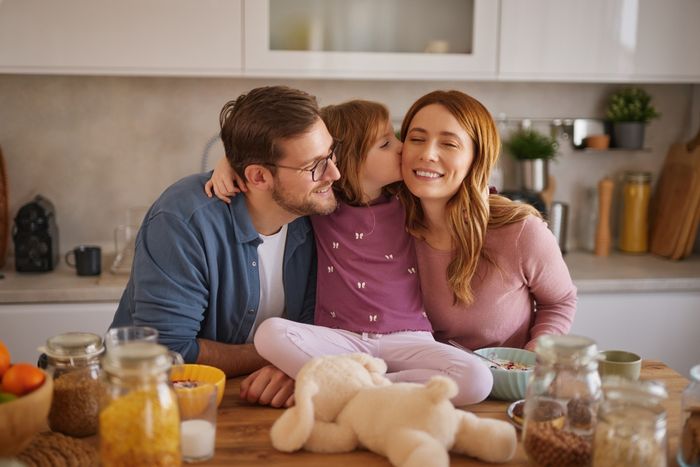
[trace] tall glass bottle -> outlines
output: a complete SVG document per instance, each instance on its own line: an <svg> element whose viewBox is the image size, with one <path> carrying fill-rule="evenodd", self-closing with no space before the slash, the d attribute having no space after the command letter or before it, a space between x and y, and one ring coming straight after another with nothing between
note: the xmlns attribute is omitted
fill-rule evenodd
<svg viewBox="0 0 700 467"><path fill-rule="evenodd" d="M152 343L134 342L111 348L103 359L103 368L107 386L107 395L103 402L99 417L101 466L177 466L181 465L179 411L176 396L169 382L169 373L172 363L172 356L164 346Z"/></svg>
<svg viewBox="0 0 700 467"><path fill-rule="evenodd" d="M590 466L592 461L592 443L597 417L598 408L602 395L600 378L597 371L597 350L595 342L588 338L577 336L543 336L538 339L536 347L537 361L527 392L524 412L523 445L530 461L536 465L549 467L562 466L581 467Z"/></svg>
<svg viewBox="0 0 700 467"><path fill-rule="evenodd" d="M677 458L678 462L681 467L696 467L700 466L700 365L696 365L690 371L691 382L688 387L684 390L682 397L682 419L681 436Z"/></svg>

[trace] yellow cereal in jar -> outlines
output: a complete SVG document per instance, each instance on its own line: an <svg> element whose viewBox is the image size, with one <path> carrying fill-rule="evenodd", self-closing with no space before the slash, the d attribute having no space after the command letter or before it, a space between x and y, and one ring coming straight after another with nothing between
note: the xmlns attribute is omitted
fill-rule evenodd
<svg viewBox="0 0 700 467"><path fill-rule="evenodd" d="M114 400L100 413L100 451L102 466L177 466L181 465L180 446L179 417L177 404L169 388L165 388L135 391Z"/></svg>

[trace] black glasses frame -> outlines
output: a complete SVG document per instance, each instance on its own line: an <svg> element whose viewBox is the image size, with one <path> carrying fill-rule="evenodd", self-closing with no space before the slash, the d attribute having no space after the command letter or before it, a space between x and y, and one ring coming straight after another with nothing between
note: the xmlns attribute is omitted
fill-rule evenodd
<svg viewBox="0 0 700 467"><path fill-rule="evenodd" d="M328 162L332 161L335 165L336 161L336 152L338 148L338 143L336 142L331 149L329 154L325 157L318 160L309 168L303 168L288 166L269 162L265 162L262 164L282 168L290 169L300 171L311 172L312 180L315 182L320 180L326 172L328 166Z"/></svg>

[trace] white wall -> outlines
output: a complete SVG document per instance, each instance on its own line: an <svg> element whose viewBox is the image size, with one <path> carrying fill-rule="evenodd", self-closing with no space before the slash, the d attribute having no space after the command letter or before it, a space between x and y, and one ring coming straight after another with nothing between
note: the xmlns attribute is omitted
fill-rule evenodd
<svg viewBox="0 0 700 467"><path fill-rule="evenodd" d="M9 174L10 214L13 218L19 207L40 192L56 204L62 253L79 243L94 242L111 244L114 226L125 222L126 208L150 204L169 184L186 175L199 171L201 154L207 140L218 131L219 111L225 102L256 86L285 83L317 95L322 106L358 97L385 102L394 117L399 119L415 99L434 89L460 89L480 99L495 116L547 118L556 117L602 117L607 96L618 84L377 81L113 77L0 75L0 141ZM575 152L565 144L551 171L558 181L555 199L571 203L570 248L576 245L576 216L586 187L594 186L602 176L636 168L657 173L670 143L687 135L690 115L700 112L697 105L691 112L693 84L646 85L663 117L648 126L647 143L652 152L630 153L593 153ZM515 185L511 161L504 156L505 187ZM220 143L212 152L212 159L222 153Z"/></svg>

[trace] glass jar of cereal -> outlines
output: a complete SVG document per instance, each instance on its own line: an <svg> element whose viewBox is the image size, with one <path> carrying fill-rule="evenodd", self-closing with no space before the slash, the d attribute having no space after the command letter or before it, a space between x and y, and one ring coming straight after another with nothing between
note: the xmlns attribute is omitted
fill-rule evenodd
<svg viewBox="0 0 700 467"><path fill-rule="evenodd" d="M101 466L179 466L181 462L178 402L169 381L169 372L174 358L165 347L157 344L142 342L133 342L110 349L103 360L103 369L107 385L107 395L103 401L99 418Z"/></svg>
<svg viewBox="0 0 700 467"><path fill-rule="evenodd" d="M50 428L54 431L77 437L84 437L97 434L98 424L99 405L103 389L100 379L100 357L104 350L102 338L96 334L81 332L70 332L51 337L39 350L46 355L46 370L54 379L53 397L48 419Z"/></svg>
<svg viewBox="0 0 700 467"><path fill-rule="evenodd" d="M629 380L614 376L607 376L603 382L604 399L600 406L594 441L593 467L615 467L619 466L640 467L666 467L667 459L666 412L662 404L668 397L665 388L662 383L652 381L642 382Z"/></svg>
<svg viewBox="0 0 700 467"><path fill-rule="evenodd" d="M597 350L595 342L588 338L577 336L541 336L536 343L537 362L527 389L524 412L523 445L530 462L539 466L566 466L575 467L592 465L592 443L597 417L598 407L602 397L601 384L597 369Z"/></svg>

